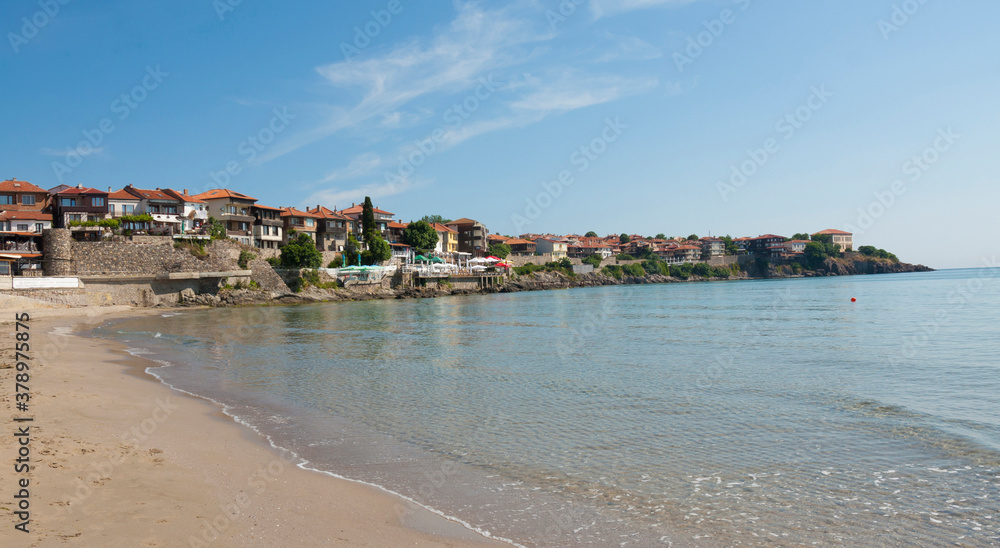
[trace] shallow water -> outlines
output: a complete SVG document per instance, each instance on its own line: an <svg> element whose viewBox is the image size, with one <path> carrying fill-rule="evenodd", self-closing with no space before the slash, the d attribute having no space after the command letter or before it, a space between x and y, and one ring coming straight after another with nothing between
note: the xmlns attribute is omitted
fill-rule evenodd
<svg viewBox="0 0 1000 548"><path fill-rule="evenodd" d="M134 352L172 364L150 369L166 383L225 404L230 413L318 469L383 486L490 533L527 546L684 546L843 545L847 546L1000 545L1000 268L854 277L608 287L497 295L187 312L177 316L118 321L97 330L98 335L124 341Z"/></svg>

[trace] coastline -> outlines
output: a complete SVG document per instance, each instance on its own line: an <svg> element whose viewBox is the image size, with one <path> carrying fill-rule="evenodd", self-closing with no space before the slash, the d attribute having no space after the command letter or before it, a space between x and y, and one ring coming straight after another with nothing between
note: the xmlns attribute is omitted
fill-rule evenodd
<svg viewBox="0 0 1000 548"><path fill-rule="evenodd" d="M114 342L82 336L78 331L116 318L162 313L168 310L115 309L32 310L31 333L37 361L31 371L31 424L30 521L28 534L14 529L16 519L11 515L0 536L3 545L32 546L73 545L111 545L124 539L133 546L275 546L293 540L304 545L439 546L444 547L502 545L450 520L372 486L323 474L299 467L255 432L237 423L212 402L174 390L145 373L148 361L132 356ZM0 454L17 455L17 439L7 435L0 443ZM15 509L12 486L5 485L0 507ZM0 400L14 417L12 390L5 390ZM14 369L0 369L3 386L13 386ZM12 337L6 337L4 364L12 358ZM13 334L13 322L3 322L2 328Z"/></svg>

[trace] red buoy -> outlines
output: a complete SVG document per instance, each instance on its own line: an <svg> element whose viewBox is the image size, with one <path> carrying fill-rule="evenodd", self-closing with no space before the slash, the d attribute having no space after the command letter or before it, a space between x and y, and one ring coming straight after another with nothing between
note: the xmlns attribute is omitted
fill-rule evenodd
<svg viewBox="0 0 1000 548"><path fill-rule="evenodd" d="M852 303L857 301L857 299L852 297L851 300Z"/></svg>

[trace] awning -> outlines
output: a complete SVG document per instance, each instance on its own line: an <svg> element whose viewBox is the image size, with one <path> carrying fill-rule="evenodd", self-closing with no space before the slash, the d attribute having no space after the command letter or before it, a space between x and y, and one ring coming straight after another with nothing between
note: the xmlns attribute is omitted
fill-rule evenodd
<svg viewBox="0 0 1000 548"><path fill-rule="evenodd" d="M181 221L177 219L176 215L156 214L152 215L154 221L164 223L181 224Z"/></svg>

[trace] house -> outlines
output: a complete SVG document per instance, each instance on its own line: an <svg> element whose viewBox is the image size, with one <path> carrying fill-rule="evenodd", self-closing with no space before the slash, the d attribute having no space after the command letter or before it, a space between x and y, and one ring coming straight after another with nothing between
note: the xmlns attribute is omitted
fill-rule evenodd
<svg viewBox="0 0 1000 548"><path fill-rule="evenodd" d="M163 191L174 197L181 204L182 208L179 218L181 222L181 231L185 233L190 232L200 231L208 221L208 205L205 201L188 194L188 190L184 188L182 194L170 189L166 189Z"/></svg>
<svg viewBox="0 0 1000 548"><path fill-rule="evenodd" d="M363 208L363 204L353 204L353 202L351 207L340 211L338 213L353 220L350 231L358 235L355 237L361 242L363 239L363 228L362 224ZM393 220L394 214L373 206L373 214L377 230L388 240L387 230L389 222Z"/></svg>
<svg viewBox="0 0 1000 548"><path fill-rule="evenodd" d="M293 239L297 238L297 233L303 233L308 235L315 243L316 239L318 215L295 209L291 207L281 208L280 216L284 223L284 232L282 245L286 244Z"/></svg>
<svg viewBox="0 0 1000 548"><path fill-rule="evenodd" d="M725 245L722 239L711 237L703 237L700 239L700 243L702 250L702 256L710 259L723 256L725 253Z"/></svg>
<svg viewBox="0 0 1000 548"><path fill-rule="evenodd" d="M458 236L458 232L440 223L430 223L438 234L438 242L435 248L435 252L439 254L452 254L457 253L459 249Z"/></svg>
<svg viewBox="0 0 1000 548"><path fill-rule="evenodd" d="M184 209L183 201L172 191L168 192L158 188L154 190L137 188L132 185L128 185L121 190L139 200L139 205L135 210L136 214L149 214L152 218L152 231L159 233L176 234L182 232L182 217Z"/></svg>
<svg viewBox="0 0 1000 548"><path fill-rule="evenodd" d="M386 234L387 232L386 240L391 243L396 243L403 244L403 232L409 225L409 223L403 223L392 221L386 224Z"/></svg>
<svg viewBox="0 0 1000 548"><path fill-rule="evenodd" d="M832 243L838 246L841 251L853 251L853 234L849 232L833 229L827 229L814 234L811 236L822 235L830 235L832 239Z"/></svg>
<svg viewBox="0 0 1000 548"><path fill-rule="evenodd" d="M793 254L803 253L806 245L810 241L806 240L791 240L783 243L786 250L786 253Z"/></svg>
<svg viewBox="0 0 1000 548"><path fill-rule="evenodd" d="M38 211L30 211L22 210L18 211L8 210L0 211L0 232L15 232L24 234L29 233L41 235L43 230L52 228L52 214Z"/></svg>
<svg viewBox="0 0 1000 548"><path fill-rule="evenodd" d="M513 238L505 242L511 249L511 254L517 256L527 256L534 255L536 251L536 246L535 242L519 238Z"/></svg>
<svg viewBox="0 0 1000 548"><path fill-rule="evenodd" d="M543 254L551 254L554 260L568 257L568 245L566 241L549 238L540 238L535 240L536 252Z"/></svg>
<svg viewBox="0 0 1000 548"><path fill-rule="evenodd" d="M258 200L244 194L226 189L213 189L196 195L193 197L205 202L209 219L214 218L223 224L229 237L247 245L253 245L253 240L252 226L255 220L250 209Z"/></svg>
<svg viewBox="0 0 1000 548"><path fill-rule="evenodd" d="M322 251L343 251L346 242L353 223L353 219L318 204L315 209L307 209L306 211L317 216L316 246Z"/></svg>
<svg viewBox="0 0 1000 548"><path fill-rule="evenodd" d="M31 211L40 212L48 208L49 192L31 183L14 179L10 179L0 182L0 211Z"/></svg>
<svg viewBox="0 0 1000 548"><path fill-rule="evenodd" d="M750 238L748 244L748 252L760 257L772 257L779 256L785 252L784 243L786 239L785 237L772 234L766 234L754 238Z"/></svg>
<svg viewBox="0 0 1000 548"><path fill-rule="evenodd" d="M485 225L477 221L466 218L462 218L446 223L447 227L457 232L458 236L458 251L461 253L469 253L476 257L482 257L488 255L488 237L489 233ZM504 243L510 244L510 240Z"/></svg>
<svg viewBox="0 0 1000 548"><path fill-rule="evenodd" d="M658 251L658 255L665 261L671 264L688 263L697 263L701 257L702 249L701 245L690 245L675 245L662 248Z"/></svg>
<svg viewBox="0 0 1000 548"><path fill-rule="evenodd" d="M57 228L64 228L69 227L71 223L103 220L109 215L108 200L109 193L95 189L79 185L75 187L67 187L54 193L50 191L53 214L53 225Z"/></svg>
<svg viewBox="0 0 1000 548"><path fill-rule="evenodd" d="M109 215L113 218L118 218L127 215L135 215L139 213L141 199L124 189L111 192L109 187L108 203Z"/></svg>
<svg viewBox="0 0 1000 548"><path fill-rule="evenodd" d="M258 204L253 204L250 209L251 213L254 218L253 228L252 228L254 247L261 249L278 249L282 244L285 231L284 226L285 223L281 216L282 209Z"/></svg>
<svg viewBox="0 0 1000 548"><path fill-rule="evenodd" d="M749 253L749 246L751 238L747 237L742 237L733 239L733 243L737 246L738 250L738 255L745 255Z"/></svg>

